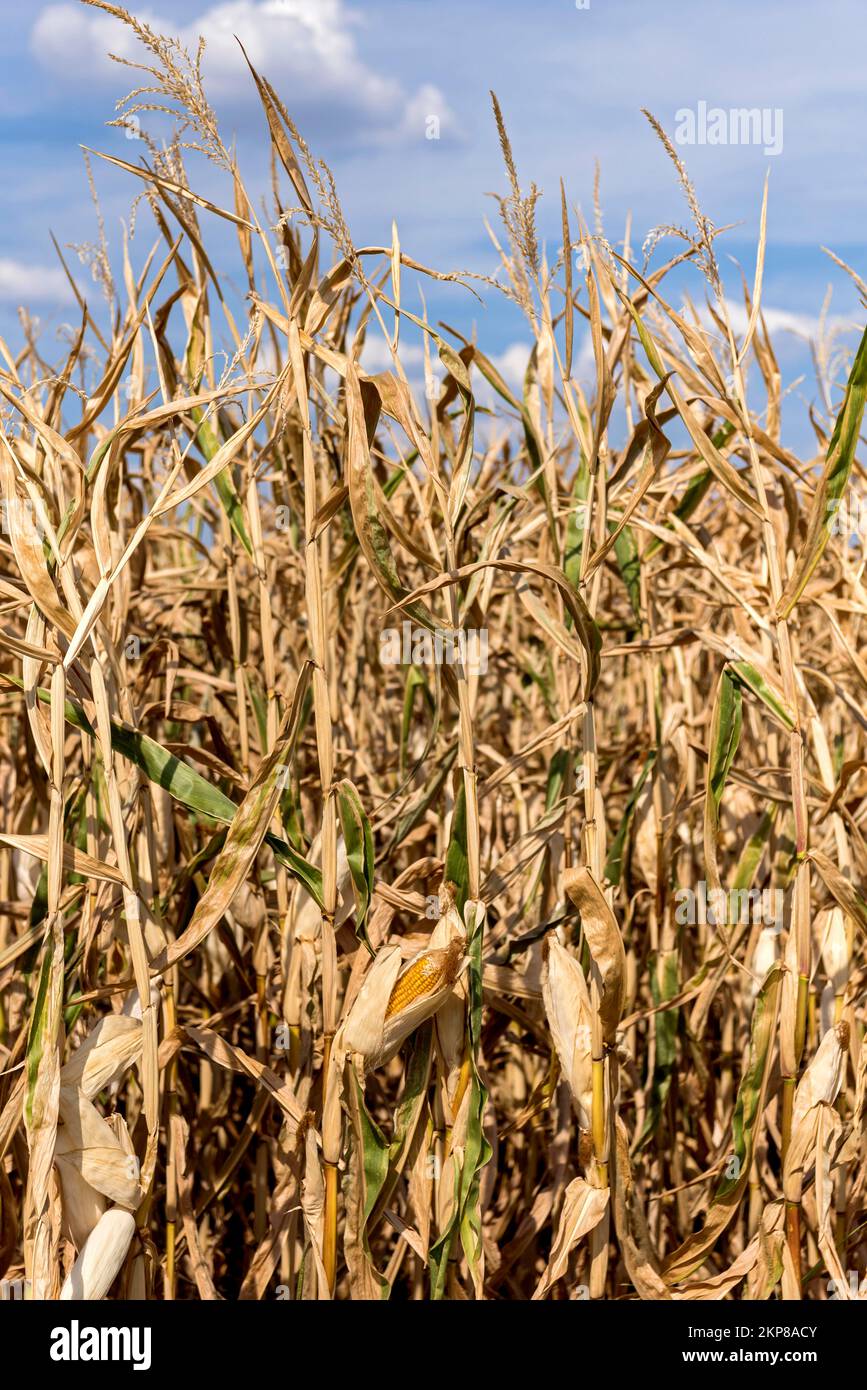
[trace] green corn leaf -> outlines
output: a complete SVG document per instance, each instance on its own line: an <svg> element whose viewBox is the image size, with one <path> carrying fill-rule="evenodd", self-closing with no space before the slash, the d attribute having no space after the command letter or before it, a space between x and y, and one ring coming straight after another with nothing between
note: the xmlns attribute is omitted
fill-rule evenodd
<svg viewBox="0 0 867 1390"><path fill-rule="evenodd" d="M344 779L337 786L336 790L339 816L356 900L356 935L364 943L371 955L375 954L368 938L365 925L374 890L374 857L373 836L370 823L363 809L357 790L351 781Z"/></svg>
<svg viewBox="0 0 867 1390"><path fill-rule="evenodd" d="M199 774L153 739L130 726L111 721L111 739L114 750L140 768L150 781L165 788L173 798L197 813L219 822L230 823L238 810L237 805ZM271 832L267 832L264 838L278 859L303 885L321 908L324 902L321 872L311 864L289 844ZM67 700L65 704L65 716L68 722L95 738L94 731L84 712L77 703ZM41 702L50 705L50 691L39 687L37 694ZM3 678L23 690L23 681L4 672Z"/></svg>
<svg viewBox="0 0 867 1390"><path fill-rule="evenodd" d="M746 661L738 660L730 663L728 668L735 681L758 697L776 719L790 732L794 727L795 721L794 715L782 697L756 669L752 664Z"/></svg>
<svg viewBox="0 0 867 1390"><path fill-rule="evenodd" d="M646 781L653 767L656 757L656 749L647 756L642 770L625 806L615 838L611 845L606 862L604 872L606 878L612 885L619 885L621 880L626 844L636 805Z"/></svg>
<svg viewBox="0 0 867 1390"><path fill-rule="evenodd" d="M663 1271L668 1284L674 1284L689 1276L702 1264L736 1214L742 1193L747 1183L773 1052L773 1044L776 1033L780 986L784 969L776 963L768 973L754 1005L748 1061L739 1086L733 1121L733 1156L736 1160L736 1173L722 1178L710 1207L703 1228L692 1235L667 1258Z"/></svg>
<svg viewBox="0 0 867 1390"><path fill-rule="evenodd" d="M456 888L455 902L459 912L463 912L468 893L469 879L467 849L466 799L463 783L456 798L453 815L450 840L446 855L445 870L445 881L454 884Z"/></svg>
<svg viewBox="0 0 867 1390"><path fill-rule="evenodd" d="M849 377L842 406L837 418L830 442L822 475L814 496L809 518L805 542L800 550L797 563L778 604L777 616L783 618L788 616L799 600L827 545L836 512L848 484L858 443L867 395L867 328L865 328Z"/></svg>
<svg viewBox="0 0 867 1390"><path fill-rule="evenodd" d="M712 715L709 741L707 778L704 815L704 851L708 882L713 889L719 890L721 886L717 854L719 827L719 810L726 781L739 745L742 725L742 696L740 687L732 678L727 667L723 667L719 681Z"/></svg>

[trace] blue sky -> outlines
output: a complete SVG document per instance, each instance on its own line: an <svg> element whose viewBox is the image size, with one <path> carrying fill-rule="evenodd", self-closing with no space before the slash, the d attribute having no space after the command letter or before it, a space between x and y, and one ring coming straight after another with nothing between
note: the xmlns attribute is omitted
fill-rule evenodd
<svg viewBox="0 0 867 1390"><path fill-rule="evenodd" d="M616 245L631 209L634 246L656 225L688 218L671 165L639 110L648 106L673 135L679 109L756 107L782 111L783 150L768 158L759 144L681 146L705 210L717 224L740 223L723 243L752 280L754 243L764 174L770 168L769 242L764 302L780 332L775 337L786 382L807 373L795 396L816 400L808 343L830 285L832 321L857 326L861 312L853 286L818 248L829 245L867 279L864 50L867 14L860 0L824 0L824 4L741 0L592 0L584 10L570 0L382 0L158 0L136 11L162 31L209 38L204 70L226 134L235 136L249 188L267 188L266 142L260 110L232 34L241 36L254 63L271 78L316 153L330 161L356 242L387 242L394 216L406 251L441 269L493 270L496 262L482 222L496 212L488 193L505 189L487 90L498 91L523 179L541 187L540 222L553 256L559 243L559 177L564 176L570 201L591 213L594 162L599 159L606 233ZM79 148L82 143L134 160L137 145L104 124L136 77L102 57L107 46L132 57L135 48L118 22L75 2L21 5L1 0L5 56L0 122L7 199L0 234L0 330L13 347L19 340L16 305L27 302L39 316L49 358L59 322L72 316L49 237L49 227L62 244L93 240L95 225ZM433 310L467 331L474 322L491 353L512 353L513 366L529 336L524 324L493 294L484 310L451 288L433 295ZM129 177L105 165L95 172L112 251L118 253L133 194ZM228 202L219 172L204 167L197 185ZM425 139L426 121L439 117L441 139ZM141 256L152 229L138 231Z"/></svg>

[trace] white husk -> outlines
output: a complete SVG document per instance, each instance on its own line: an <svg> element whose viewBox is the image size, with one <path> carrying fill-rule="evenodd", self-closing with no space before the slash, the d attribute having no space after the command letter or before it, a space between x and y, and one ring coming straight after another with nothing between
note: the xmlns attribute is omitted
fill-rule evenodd
<svg viewBox="0 0 867 1390"><path fill-rule="evenodd" d="M59 1295L60 1300L103 1300L123 1264L135 1230L135 1219L132 1212L114 1206L105 1212L90 1235L69 1273Z"/></svg>
<svg viewBox="0 0 867 1390"><path fill-rule="evenodd" d="M548 958L542 973L542 992L547 1017L565 1080L568 1084L579 1121L584 1129L589 1130L591 1126L592 1088L592 1013L586 982L579 964L552 934L549 940Z"/></svg>
<svg viewBox="0 0 867 1390"><path fill-rule="evenodd" d="M391 994L401 968L401 952L399 946L389 946L380 951L367 974L343 1028L344 1043L347 1051L357 1053L366 1058L378 1052L382 1042L385 1014Z"/></svg>
<svg viewBox="0 0 867 1390"><path fill-rule="evenodd" d="M140 1020L119 1014L106 1016L98 1023L74 1052L61 1071L61 1085L72 1088L77 1086L88 1100L92 1099L126 1071L129 1066L139 1058L142 1044L142 1026Z"/></svg>
<svg viewBox="0 0 867 1390"><path fill-rule="evenodd" d="M849 953L844 915L842 909L836 905L817 914L816 923L819 938L823 965L837 995L844 989L849 972Z"/></svg>
<svg viewBox="0 0 867 1390"><path fill-rule="evenodd" d="M94 1106L81 1092L67 1087L60 1087L60 1123L57 1134L55 1156L62 1181L65 1167L74 1168L88 1184L113 1201L125 1207L137 1208L142 1195L137 1173L137 1165L118 1140L111 1127Z"/></svg>
<svg viewBox="0 0 867 1390"><path fill-rule="evenodd" d="M774 927L764 927L761 932L754 951L751 967L754 977L751 988L751 995L754 1001L760 991L767 973L777 958L778 950L778 933Z"/></svg>

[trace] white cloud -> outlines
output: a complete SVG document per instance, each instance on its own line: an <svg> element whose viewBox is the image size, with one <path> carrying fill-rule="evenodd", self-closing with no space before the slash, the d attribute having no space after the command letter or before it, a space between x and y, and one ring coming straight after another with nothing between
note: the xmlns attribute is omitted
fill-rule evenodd
<svg viewBox="0 0 867 1390"><path fill-rule="evenodd" d="M452 141L460 137L457 120L440 89L433 84L425 83L418 90L405 104L401 122L394 130L390 138L396 142L411 142L419 139ZM386 143L390 134L384 131L383 138Z"/></svg>
<svg viewBox="0 0 867 1390"><path fill-rule="evenodd" d="M365 372L376 373L393 370L393 360L389 347L380 334L368 334L362 347L361 362ZM424 360L424 354L421 345L403 340L399 343L398 354L401 362L405 369L422 367ZM432 358L432 365L436 364L437 359L434 351Z"/></svg>
<svg viewBox="0 0 867 1390"><path fill-rule="evenodd" d="M818 340L824 328L824 333L845 332L859 327L853 319L838 315L827 315L823 324L818 316L793 312L783 309L768 307L763 309L763 317L770 335L788 332L809 341ZM733 328L736 334L742 334L747 330L748 318L744 305L729 302L729 311Z"/></svg>
<svg viewBox="0 0 867 1390"><path fill-rule="evenodd" d="M508 385L514 388L522 388L530 355L532 348L528 343L514 342L505 349L502 353L491 358L493 364Z"/></svg>
<svg viewBox="0 0 867 1390"><path fill-rule="evenodd" d="M457 124L440 91L427 83L409 95L397 80L379 75L360 56L351 29L356 17L341 0L229 0L205 10L183 26L148 9L136 16L156 33L177 36L189 52L195 53L200 34L206 41L203 69L206 91L216 105L259 105L237 41L241 40L253 66L272 83L294 116L313 110L319 119L356 136L362 134L379 142L425 138L424 117L437 114L444 132L454 134ZM147 76L118 66L107 57L108 52L134 62L153 62L130 27L101 12L61 2L40 12L30 36L35 58L65 83L91 85L95 80L118 91L128 76L130 89Z"/></svg>
<svg viewBox="0 0 867 1390"><path fill-rule="evenodd" d="M529 343L515 341L499 354L489 354L491 362L511 388L522 388L528 361L532 349ZM371 335L366 338L362 351L361 361L365 370L373 373L391 370L393 365L390 350L380 335ZM422 369L424 362L424 354L422 345L401 338L398 353L402 364L408 373L413 369ZM431 351L431 368L434 375L440 379L445 375L434 346ZM476 378L477 392L483 389L484 379L479 373Z"/></svg>
<svg viewBox="0 0 867 1390"><path fill-rule="evenodd" d="M763 304L762 313L765 324L773 342L778 334L790 334L807 342L817 342L823 334L827 336L859 330L857 321L847 316L827 314L822 321L818 315L796 312ZM746 308L742 302L726 299L726 305L734 334L739 337L745 333L748 325L748 316ZM720 334L707 305L697 306L698 320L716 336ZM683 304L681 311L688 321L692 321L692 309Z"/></svg>
<svg viewBox="0 0 867 1390"><path fill-rule="evenodd" d="M21 305L33 302L68 303L74 298L64 271L56 267L45 268L28 264L9 258L0 258L0 302Z"/></svg>

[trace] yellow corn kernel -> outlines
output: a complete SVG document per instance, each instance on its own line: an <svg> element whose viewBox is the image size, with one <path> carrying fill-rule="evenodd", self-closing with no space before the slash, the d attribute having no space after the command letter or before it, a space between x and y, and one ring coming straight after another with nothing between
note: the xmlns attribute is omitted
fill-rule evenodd
<svg viewBox="0 0 867 1390"><path fill-rule="evenodd" d="M452 943L448 948L432 949L414 961L396 982L391 994L385 1014L386 1019L393 1017L417 999L433 993L444 983L454 978L457 965L462 955L460 943Z"/></svg>

